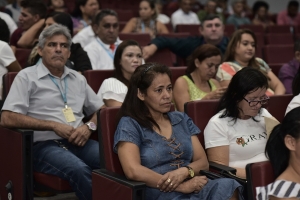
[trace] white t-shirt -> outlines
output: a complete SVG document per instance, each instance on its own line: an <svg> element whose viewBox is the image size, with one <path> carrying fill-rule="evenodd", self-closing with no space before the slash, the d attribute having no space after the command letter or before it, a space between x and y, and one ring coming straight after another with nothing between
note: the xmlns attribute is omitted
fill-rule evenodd
<svg viewBox="0 0 300 200"><path fill-rule="evenodd" d="M290 111L295 108L300 106L300 94L298 94L298 95L294 97L288 105L286 111L285 115Z"/></svg>
<svg viewBox="0 0 300 200"><path fill-rule="evenodd" d="M16 61L16 58L11 48L6 42L0 41L0 99L2 99L2 79L3 75L7 73L8 71L6 67L10 65L12 62Z"/></svg>
<svg viewBox="0 0 300 200"><path fill-rule="evenodd" d="M127 87L127 86L117 79L115 78L107 78L109 79L105 79L101 85L97 95L101 100L101 106L105 105L104 104L103 99L107 99L106 100L110 99L115 100L121 102L123 102L127 93L128 88Z"/></svg>
<svg viewBox="0 0 300 200"><path fill-rule="evenodd" d="M89 26L84 28L75 35L72 40L74 44L75 43L80 43L82 48L86 47L92 40L96 37L94 32L90 24Z"/></svg>
<svg viewBox="0 0 300 200"><path fill-rule="evenodd" d="M84 49L87 53L92 65L93 70L98 69L114 69L113 59L110 55L110 53L113 54L115 53L108 47L111 45L106 44L101 41L99 37L95 37ZM115 43L116 48L115 49L116 51L117 46L122 42L118 37L117 40Z"/></svg>
<svg viewBox="0 0 300 200"><path fill-rule="evenodd" d="M163 14L158 14L157 18L157 22L158 21L164 24L168 24L170 21L170 19L167 15Z"/></svg>
<svg viewBox="0 0 300 200"><path fill-rule="evenodd" d="M176 26L178 24L200 24L197 14L191 11L187 14L182 11L182 9L179 9L173 13L171 17L171 20L174 30Z"/></svg>
<svg viewBox="0 0 300 200"><path fill-rule="evenodd" d="M13 19L7 14L3 12L0 12L0 18L4 20L6 23L9 29L10 33L11 36L12 34L17 28L17 26Z"/></svg>
<svg viewBox="0 0 300 200"><path fill-rule="evenodd" d="M265 153L265 147L267 140L267 134L266 132L264 116L270 117L272 116L266 109L262 108L260 113L255 117L256 121L251 118L246 120L239 119L234 123L230 117L223 118L219 118L222 112L221 111L212 117L208 123L204 131L205 147L206 149L214 147L223 146L229 145L229 166L234 167L240 168L244 168L249 163L259 162L267 160Z"/></svg>

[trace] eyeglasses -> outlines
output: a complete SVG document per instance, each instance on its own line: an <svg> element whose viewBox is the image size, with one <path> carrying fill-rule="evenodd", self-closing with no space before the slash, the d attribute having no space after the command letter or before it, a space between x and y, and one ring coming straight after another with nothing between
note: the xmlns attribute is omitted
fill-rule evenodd
<svg viewBox="0 0 300 200"><path fill-rule="evenodd" d="M255 106L259 103L262 105L266 104L270 98L267 96L264 97L266 98L259 100L247 100L247 99L243 97L244 100L248 102L250 107L254 107Z"/></svg>

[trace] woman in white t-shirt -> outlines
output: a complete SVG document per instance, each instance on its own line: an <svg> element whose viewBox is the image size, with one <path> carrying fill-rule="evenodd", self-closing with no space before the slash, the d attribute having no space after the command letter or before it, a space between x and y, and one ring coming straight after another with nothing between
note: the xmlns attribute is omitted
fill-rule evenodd
<svg viewBox="0 0 300 200"><path fill-rule="evenodd" d="M103 103L102 106L111 107L117 106L121 106L126 95L128 89L129 81L132 75L136 68L142 64L142 50L140 46L136 41L132 40L128 40L122 42L117 48L114 58L115 76L104 80L97 94L100 98Z"/></svg>
<svg viewBox="0 0 300 200"><path fill-rule="evenodd" d="M267 160L264 151L267 140L267 136L264 117L272 117L271 115L262 105L267 103L269 98L265 93L268 88L268 81L265 75L257 69L249 68L247 67L240 70L233 77L226 92L224 94L220 101L219 112L211 118L204 131L205 145L209 161L211 161L226 165L237 169L236 175L243 178L246 178L245 167L248 163L258 162Z"/></svg>

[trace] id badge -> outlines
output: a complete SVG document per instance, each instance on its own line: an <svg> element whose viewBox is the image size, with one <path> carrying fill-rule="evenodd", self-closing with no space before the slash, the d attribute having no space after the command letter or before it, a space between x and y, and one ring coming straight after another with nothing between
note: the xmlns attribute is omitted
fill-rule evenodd
<svg viewBox="0 0 300 200"><path fill-rule="evenodd" d="M67 107L67 108L62 109L64 115L67 122L69 123L70 122L74 122L75 120L75 116L74 115L71 107Z"/></svg>

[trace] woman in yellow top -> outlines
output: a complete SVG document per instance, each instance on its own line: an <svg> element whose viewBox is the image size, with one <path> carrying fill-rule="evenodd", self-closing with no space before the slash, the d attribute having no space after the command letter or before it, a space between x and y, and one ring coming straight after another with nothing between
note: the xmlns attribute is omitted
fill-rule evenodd
<svg viewBox="0 0 300 200"><path fill-rule="evenodd" d="M151 37L151 38L155 38L157 34L164 33L169 33L169 32L166 26L157 20L157 14L155 8L155 2L152 0L143 0L140 2L139 9L139 13L140 17L135 17L129 20L125 27L123 28L122 33L149 33Z"/></svg>
<svg viewBox="0 0 300 200"><path fill-rule="evenodd" d="M203 99L218 99L222 96L226 89L226 87L220 87L219 83L214 78L216 74L217 68L221 62L221 53L219 49L213 45L209 44L204 44L197 48L193 53L191 57L186 71L186 75L182 76L177 79L175 83L173 92L175 104L178 111L184 111L184 103L191 101Z"/></svg>

